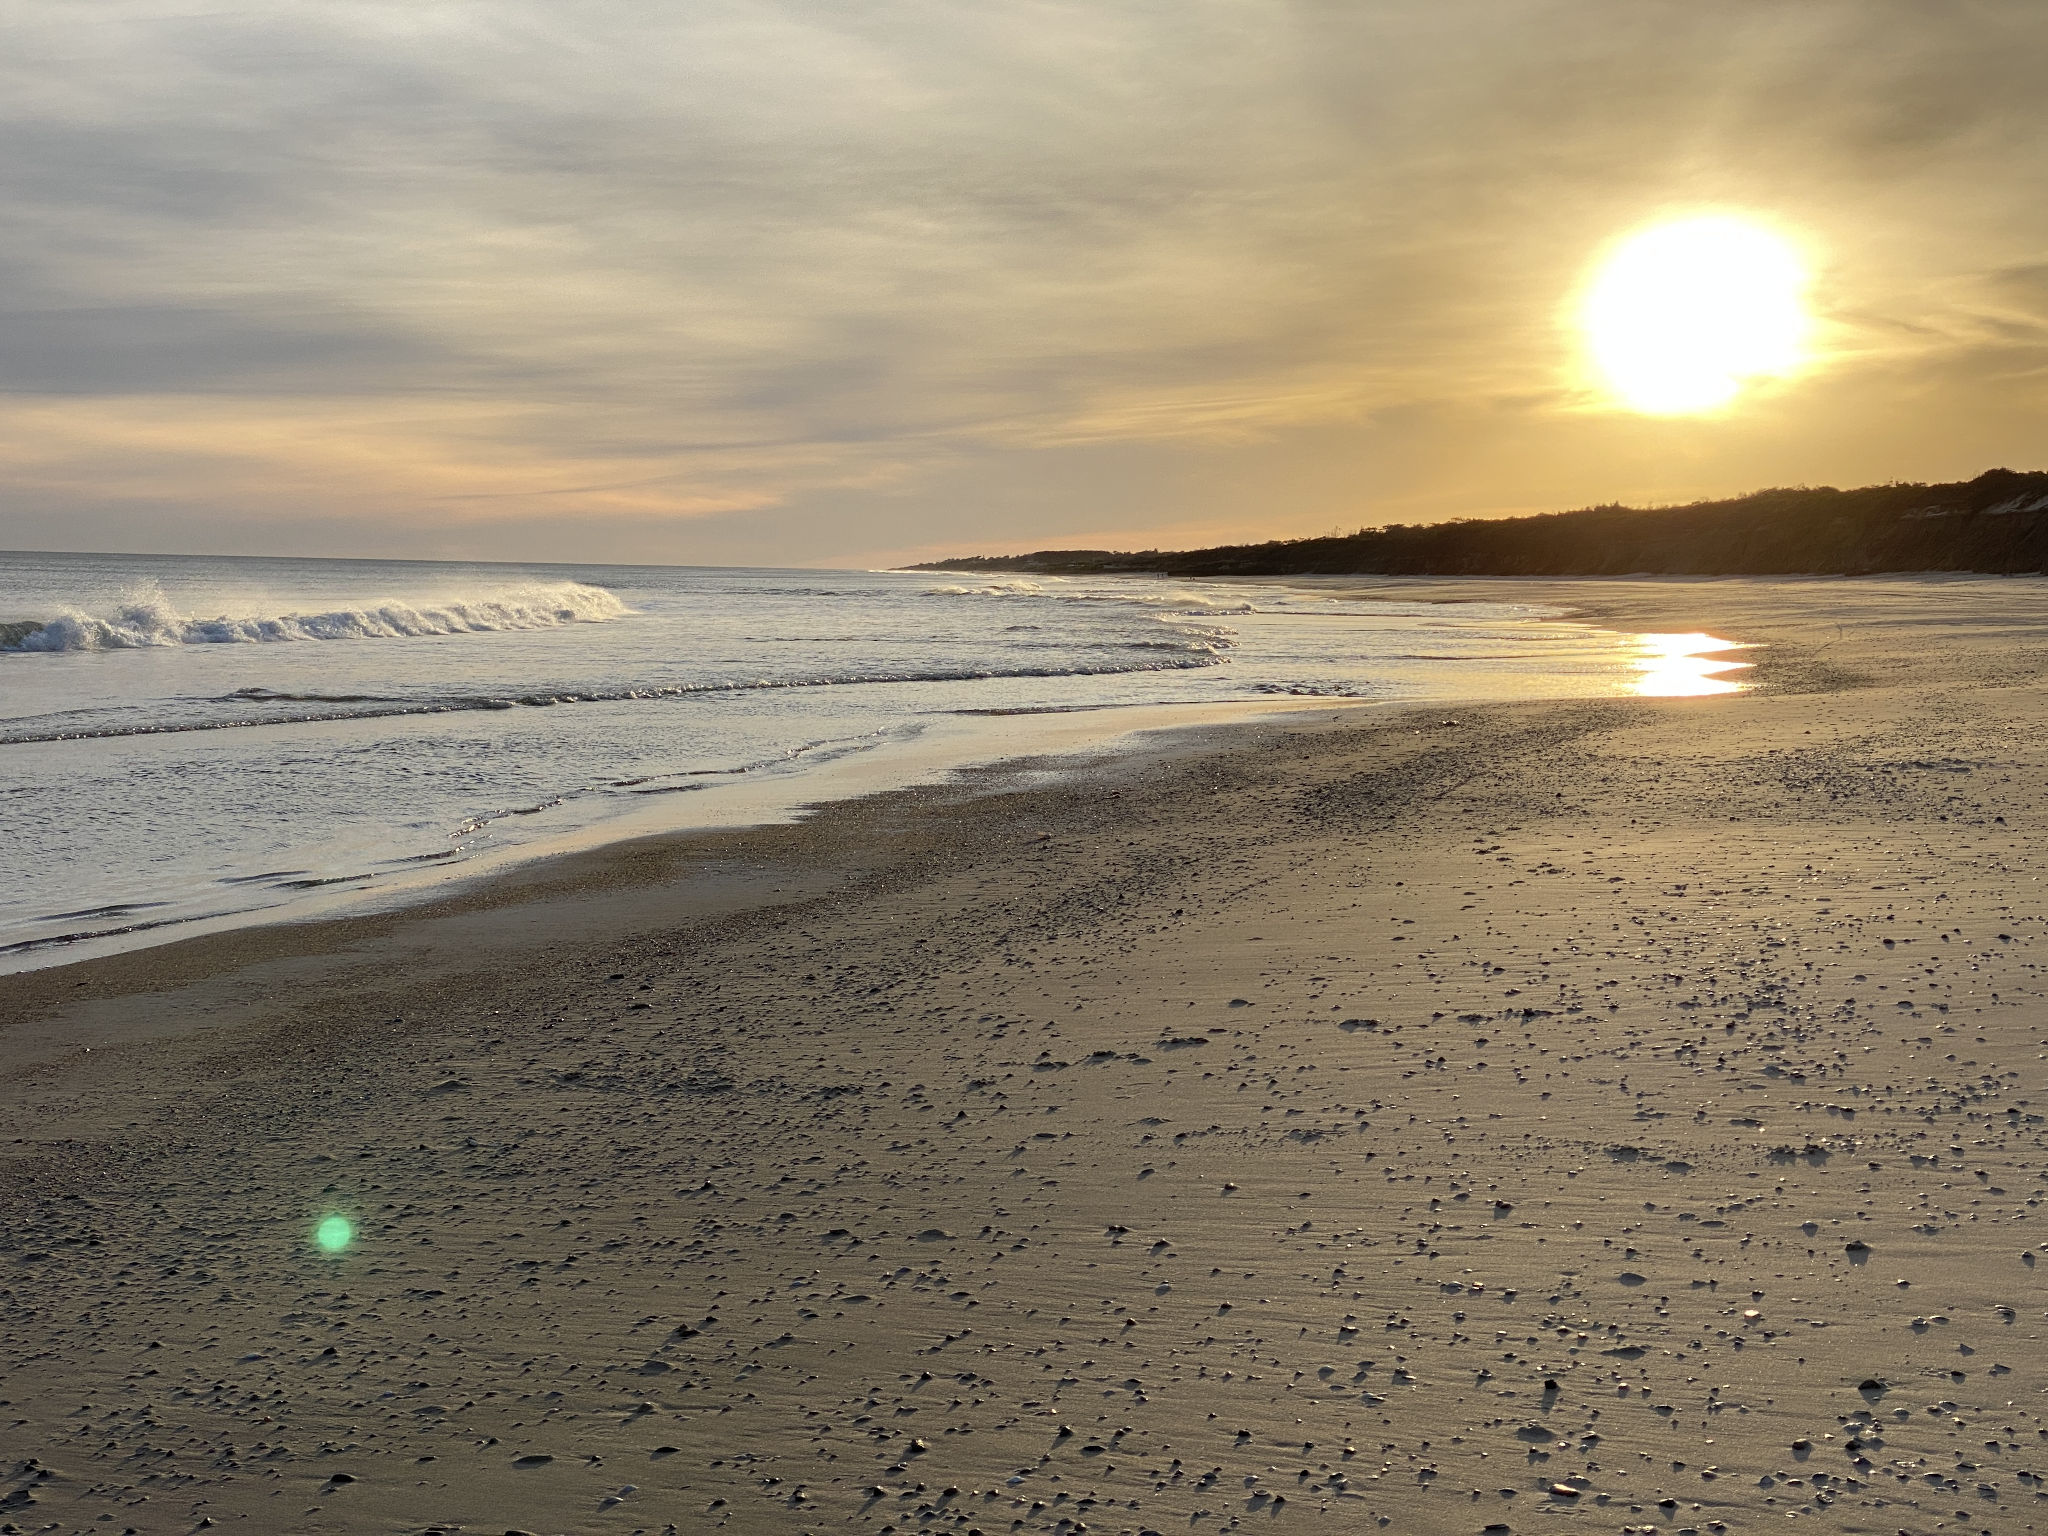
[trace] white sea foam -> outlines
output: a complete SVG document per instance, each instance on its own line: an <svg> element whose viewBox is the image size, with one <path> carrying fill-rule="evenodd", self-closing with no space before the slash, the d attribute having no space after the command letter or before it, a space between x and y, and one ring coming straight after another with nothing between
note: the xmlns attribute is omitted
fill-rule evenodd
<svg viewBox="0 0 2048 1536"><path fill-rule="evenodd" d="M1186 589L1149 590L1135 585L1121 590L1076 590L1050 589L1029 579L995 580L977 585L951 585L927 588L925 596L1038 597L1074 603L1134 605L1168 611L1160 616L1167 618L1176 613L1210 615L1245 615L1259 611L1241 596L1220 597Z"/></svg>
<svg viewBox="0 0 2048 1536"><path fill-rule="evenodd" d="M1250 602L1238 597L1219 598L1208 594L1183 590L1160 592L1144 592L1132 594L1127 600L1152 606L1205 614L1238 615L1250 614L1257 611Z"/></svg>
<svg viewBox="0 0 2048 1536"><path fill-rule="evenodd" d="M99 613L70 608L38 624L13 624L0 637L0 649L28 652L100 651L189 645L398 638L516 630L553 629L569 624L606 622L630 611L613 593L581 582L520 585L472 596L413 602L386 600L368 606L311 613L229 614L208 617L180 612L156 586L144 586Z"/></svg>
<svg viewBox="0 0 2048 1536"><path fill-rule="evenodd" d="M1027 580L1018 579L987 582L979 585L945 585L926 589L926 596L1043 596L1046 590L1041 584Z"/></svg>
<svg viewBox="0 0 2048 1536"><path fill-rule="evenodd" d="M0 746L200 732L262 726L525 709L584 704L622 704L705 696L910 684L991 682L1005 680L1129 676L1218 666L1227 644L1196 643L1156 645L1140 642L1124 648L1144 653L1162 650L1173 653L1161 659L1128 659L1092 664L859 672L703 682L639 688L388 697L370 693L328 694L247 687L210 702L216 705L258 707L157 719L128 717L115 721L91 721L72 716L45 717L18 723L0 721Z"/></svg>

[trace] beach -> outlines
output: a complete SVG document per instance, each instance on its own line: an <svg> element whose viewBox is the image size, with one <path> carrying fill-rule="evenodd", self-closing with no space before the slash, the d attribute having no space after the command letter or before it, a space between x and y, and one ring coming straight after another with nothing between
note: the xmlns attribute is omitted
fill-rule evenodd
<svg viewBox="0 0 2048 1536"><path fill-rule="evenodd" d="M1753 691L1723 697L1333 708L1156 738L1089 762L1026 759L824 808L800 823L641 839L542 863L396 913L238 930L7 978L0 999L0 1531L795 1532L1628 1531L2028 1532L2047 1517L2048 1006L2040 967L2048 909L2048 581L1956 580L1322 583L1394 598L1547 603L1614 628L1709 633L1756 646ZM326 1253L313 1234L338 1215L348 1240Z"/></svg>

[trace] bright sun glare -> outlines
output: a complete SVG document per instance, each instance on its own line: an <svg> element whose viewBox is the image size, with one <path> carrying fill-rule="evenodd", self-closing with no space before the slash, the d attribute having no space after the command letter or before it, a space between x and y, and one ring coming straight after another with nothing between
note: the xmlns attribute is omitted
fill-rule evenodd
<svg viewBox="0 0 2048 1536"><path fill-rule="evenodd" d="M1798 253L1784 238L1759 225L1719 214L1654 225L1625 239L1608 255L1588 293L1580 317L1594 362L1610 388L1630 409L1653 416L1707 413L1731 402L1752 380L1787 375L1802 361L1809 324L1803 301L1808 276Z"/></svg>
<svg viewBox="0 0 2048 1536"><path fill-rule="evenodd" d="M1651 633L1634 636L1637 647L1633 692L1648 697L1694 697L1741 692L1741 683L1719 675L1747 668L1752 664L1726 658L1721 653L1744 648L1740 643L1696 632L1684 634Z"/></svg>

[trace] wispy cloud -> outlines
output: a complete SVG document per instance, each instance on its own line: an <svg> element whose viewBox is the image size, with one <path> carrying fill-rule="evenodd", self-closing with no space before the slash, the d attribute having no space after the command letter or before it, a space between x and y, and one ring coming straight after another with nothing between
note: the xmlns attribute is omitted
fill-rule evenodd
<svg viewBox="0 0 2048 1536"><path fill-rule="evenodd" d="M1599 0L1125 0L970 6L909 1L699 0L696 4L331 0L213 13L155 0L17 0L0 59L0 543L177 544L236 528L281 547L426 547L485 538L528 553L573 553L600 527L616 550L798 559L1082 529L1206 526L1284 532L1374 518L1376 503L1457 511L1524 505L1532 481L1596 499L1637 490L1617 468L1665 430L1576 422L1568 298L1600 243L1668 207L1743 206L1798 230L1821 260L1837 362L1772 409L1812 430L1816 479L1895 473L1903 432L1929 474L1951 470L1975 390L2036 389L2048 145L2036 83L2048 58L2048 17L2027 6ZM1829 391L1882 411L1939 375L1945 395L1868 460L1833 442ZM1702 490L1745 486L1776 463L1739 424L1687 472ZM1262 495L1236 470L1289 451L1318 456ZM1006 476L1005 494L963 507L978 474Z"/></svg>

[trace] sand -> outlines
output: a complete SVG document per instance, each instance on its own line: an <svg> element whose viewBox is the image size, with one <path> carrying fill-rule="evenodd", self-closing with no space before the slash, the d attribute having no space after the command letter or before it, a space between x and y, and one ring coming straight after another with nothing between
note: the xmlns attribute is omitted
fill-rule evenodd
<svg viewBox="0 0 2048 1536"><path fill-rule="evenodd" d="M1760 641L1757 692L1739 697L1333 711L1178 737L1080 770L1030 762L827 809L803 825L647 841L559 862L404 915L222 935L0 982L0 1531L615 1532L1761 1531L2031 1531L2048 1521L2048 1140L2046 582L1375 584L1377 590L1558 599L1624 624ZM329 1256L311 1238L323 1215L349 1218L355 1241Z"/></svg>

